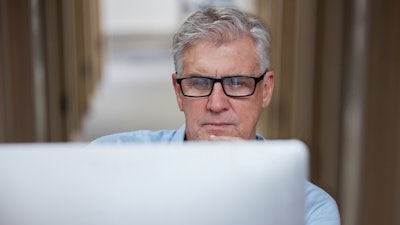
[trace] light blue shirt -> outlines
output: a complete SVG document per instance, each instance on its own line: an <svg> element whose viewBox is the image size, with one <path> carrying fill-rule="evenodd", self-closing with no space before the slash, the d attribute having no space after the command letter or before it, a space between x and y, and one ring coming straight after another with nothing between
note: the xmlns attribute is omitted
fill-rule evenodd
<svg viewBox="0 0 400 225"><path fill-rule="evenodd" d="M306 203L305 225L340 225L340 218L338 208L336 202L330 195L320 188L309 182L307 182L305 197ZM113 143L117 144L141 142L141 143L166 142L183 142L185 138L185 127L184 125L177 130L169 130L151 131L143 130L123 133L108 135L95 140L90 144L106 144ZM265 140L262 136L257 134L256 140Z"/></svg>

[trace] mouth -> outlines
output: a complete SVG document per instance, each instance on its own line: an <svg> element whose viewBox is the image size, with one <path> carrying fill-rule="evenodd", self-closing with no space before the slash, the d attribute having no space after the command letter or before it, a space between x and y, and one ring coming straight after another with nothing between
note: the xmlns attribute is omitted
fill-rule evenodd
<svg viewBox="0 0 400 225"><path fill-rule="evenodd" d="M208 138L210 136L208 135L225 136L233 136L235 133L236 128L234 127L237 126L233 123L222 121L212 121L210 122L206 122L202 124L202 128Z"/></svg>
<svg viewBox="0 0 400 225"><path fill-rule="evenodd" d="M232 123L220 122L206 122L208 123L204 123L203 126L211 129L216 129L220 130L221 129L225 129L230 126L234 126L233 125Z"/></svg>

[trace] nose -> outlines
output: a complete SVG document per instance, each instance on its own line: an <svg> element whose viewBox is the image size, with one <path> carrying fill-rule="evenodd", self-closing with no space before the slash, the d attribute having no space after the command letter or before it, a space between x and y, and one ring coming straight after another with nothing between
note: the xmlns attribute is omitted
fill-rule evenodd
<svg viewBox="0 0 400 225"><path fill-rule="evenodd" d="M228 98L229 98L224 92L221 83L215 83L211 94L208 96L207 109L214 112L221 112L227 110L229 106Z"/></svg>

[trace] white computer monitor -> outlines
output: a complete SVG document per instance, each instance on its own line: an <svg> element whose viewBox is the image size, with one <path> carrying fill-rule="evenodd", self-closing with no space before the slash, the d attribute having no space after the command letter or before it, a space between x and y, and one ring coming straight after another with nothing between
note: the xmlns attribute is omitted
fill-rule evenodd
<svg viewBox="0 0 400 225"><path fill-rule="evenodd" d="M306 146L300 142L279 140L261 142L181 143L86 146L79 144L24 144L0 145L0 224L37 225L126 225L130 224L149 225L232 225L239 224L246 225L269 224L279 225L300 224L304 222L304 201L305 187L308 171L308 155Z"/></svg>

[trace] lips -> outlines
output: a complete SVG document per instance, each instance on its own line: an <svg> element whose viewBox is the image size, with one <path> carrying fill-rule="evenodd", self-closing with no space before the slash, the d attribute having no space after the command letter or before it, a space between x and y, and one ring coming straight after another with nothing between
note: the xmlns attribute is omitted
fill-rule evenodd
<svg viewBox="0 0 400 225"><path fill-rule="evenodd" d="M209 118L204 118L200 121L199 122L200 127L201 127L211 133L221 133L229 132L237 126L238 124L235 119L230 117L231 116L220 116L217 118L213 118L207 117Z"/></svg>
<svg viewBox="0 0 400 225"><path fill-rule="evenodd" d="M222 126L226 126L233 125L232 123L222 122L207 122L203 124L206 126L218 126L216 127Z"/></svg>
<svg viewBox="0 0 400 225"><path fill-rule="evenodd" d="M226 131L229 127L234 125L233 123L221 122L207 122L209 123L204 123L203 126L204 127L209 130L212 131L210 130L217 131Z"/></svg>

